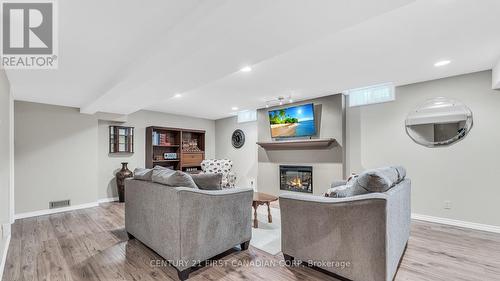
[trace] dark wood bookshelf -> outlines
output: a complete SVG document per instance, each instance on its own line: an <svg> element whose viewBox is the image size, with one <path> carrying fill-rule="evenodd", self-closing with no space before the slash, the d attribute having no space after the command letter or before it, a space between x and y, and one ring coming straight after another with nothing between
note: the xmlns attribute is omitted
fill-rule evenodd
<svg viewBox="0 0 500 281"><path fill-rule="evenodd" d="M151 126L146 128L146 168L152 168L156 166L172 167L177 170L184 170L187 168L196 168L201 169L201 163L205 158L205 130L200 130ZM177 159L164 159L164 153L177 153ZM155 136L160 136L154 140Z"/></svg>

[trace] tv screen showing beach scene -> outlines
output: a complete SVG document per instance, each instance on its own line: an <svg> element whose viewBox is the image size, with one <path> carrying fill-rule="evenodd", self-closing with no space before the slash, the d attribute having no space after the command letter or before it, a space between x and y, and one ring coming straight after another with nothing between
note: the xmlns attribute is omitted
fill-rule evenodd
<svg viewBox="0 0 500 281"><path fill-rule="evenodd" d="M316 132L314 116L314 104L306 104L298 106L271 111L269 111L269 117L271 129L271 135L273 138L300 137L315 135Z"/></svg>

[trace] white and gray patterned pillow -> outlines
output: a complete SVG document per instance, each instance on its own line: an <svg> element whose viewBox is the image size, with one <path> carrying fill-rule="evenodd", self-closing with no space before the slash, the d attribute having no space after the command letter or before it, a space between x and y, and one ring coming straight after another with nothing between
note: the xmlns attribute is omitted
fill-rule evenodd
<svg viewBox="0 0 500 281"><path fill-rule="evenodd" d="M203 172L209 174L222 174L222 188L231 188L235 186L236 180L236 176L232 173L233 163L230 159L209 159L202 161L201 166Z"/></svg>

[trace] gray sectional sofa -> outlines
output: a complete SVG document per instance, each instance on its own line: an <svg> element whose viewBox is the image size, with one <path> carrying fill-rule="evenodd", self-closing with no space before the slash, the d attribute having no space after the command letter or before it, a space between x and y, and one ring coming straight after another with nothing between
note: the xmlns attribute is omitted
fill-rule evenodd
<svg viewBox="0 0 500 281"><path fill-rule="evenodd" d="M253 190L240 188L220 190L201 190L197 188L177 187L168 186L146 180L128 179L125 184L126 201L125 206L125 222L126 230L130 237L134 237L152 249L168 261L178 270L179 277L182 281L188 278L191 267L201 262L224 252L239 244L244 251L248 248L251 237L251 210L253 194Z"/></svg>
<svg viewBox="0 0 500 281"><path fill-rule="evenodd" d="M396 170L393 179L389 179L384 175L377 178L378 171L370 171L360 177L359 183L366 184L363 188L375 187L378 191L342 198L336 198L296 194L285 194L280 196L280 200L282 231L282 251L286 260L290 261L297 260L305 261L322 269L351 280L360 281L386 281L393 280L406 247L410 232L411 209L410 204L411 182ZM355 186L350 192L355 192L359 186Z"/></svg>

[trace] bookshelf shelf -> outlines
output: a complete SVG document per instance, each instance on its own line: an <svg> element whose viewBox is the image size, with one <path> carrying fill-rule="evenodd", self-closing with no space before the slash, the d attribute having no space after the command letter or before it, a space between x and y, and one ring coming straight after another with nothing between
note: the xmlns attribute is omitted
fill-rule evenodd
<svg viewBox="0 0 500 281"><path fill-rule="evenodd" d="M155 147L168 147L177 148L181 146L179 145L152 145Z"/></svg>
<svg viewBox="0 0 500 281"><path fill-rule="evenodd" d="M151 168L157 165L167 167L171 167L177 170L186 170L186 168L201 168L201 163L205 158L205 131L199 130L151 126L146 128L146 168ZM175 159L166 159L165 154L176 154L177 158Z"/></svg>

